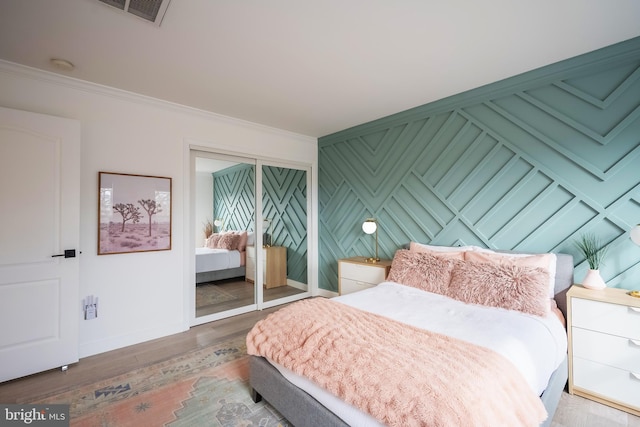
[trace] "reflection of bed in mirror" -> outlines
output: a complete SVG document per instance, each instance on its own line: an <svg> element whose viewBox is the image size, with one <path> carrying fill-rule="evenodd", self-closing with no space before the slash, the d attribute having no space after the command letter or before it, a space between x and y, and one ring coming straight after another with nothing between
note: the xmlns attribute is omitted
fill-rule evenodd
<svg viewBox="0 0 640 427"><path fill-rule="evenodd" d="M196 284L238 277L244 277L246 273L246 251L248 239L253 239L253 233L248 233L245 231L228 231L223 233L215 233L205 240L204 246L196 248Z"/></svg>

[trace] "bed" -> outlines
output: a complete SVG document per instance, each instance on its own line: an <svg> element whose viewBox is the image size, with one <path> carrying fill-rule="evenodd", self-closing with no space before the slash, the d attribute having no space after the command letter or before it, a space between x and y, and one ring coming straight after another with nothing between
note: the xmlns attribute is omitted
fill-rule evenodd
<svg viewBox="0 0 640 427"><path fill-rule="evenodd" d="M515 366L517 378L522 379L517 386L528 390L509 393L516 396L531 395L536 402L528 402L526 409L536 413L539 421L522 425L550 425L568 376L566 353L566 331L561 319L566 312L565 294L573 282L573 258L566 254L519 254L508 252L494 252L473 247L461 248L446 248L428 247L427 252L434 250L443 253L436 257L441 260L454 252L458 254L447 263L474 267L469 270L479 275L477 267L492 264L484 258L518 259L520 271L541 271L534 264L522 268L522 264L535 257L539 265L541 257L552 258L546 277L536 276L540 281L548 279L544 289L537 285L536 297L526 294L526 298L541 300L546 296L551 307L543 313L533 315L522 311L487 305L477 301L469 303L446 295L446 291L431 283L428 291L422 289L422 283L415 282L417 276L423 281L438 282L438 278L433 277L433 265L426 266L409 262L396 262L399 255L415 257L411 250L402 250L396 253L388 281L371 289L323 301L319 310L328 314L324 317L338 318L345 317L351 320L337 328L345 328L343 333L347 336L352 333L349 323L361 325L358 329L366 331L377 329L358 317L348 318L353 310L357 316L373 317L394 325L398 322L420 330L411 332L410 337L423 333L453 342L457 345L473 345L483 349L489 348L488 354L492 357L498 354L498 366ZM351 361L362 355L377 360L380 350L371 351L363 346L361 350L353 351L347 344L345 352L352 352L342 359L342 365L351 367L342 373L339 365L331 364L333 371L319 375L310 368L298 369L300 365L294 364L294 369L289 369L277 355L285 346L278 342L276 352L269 353L271 336L258 328L267 327L258 323L247 337L247 345L250 356L250 383L254 400L264 399L281 412L284 417L297 427L311 426L384 425L422 424L394 418L381 422L380 411L376 412L377 396L384 396L384 389L368 378L361 384L366 384L363 388L376 391L362 397L353 396L357 391L341 384L328 382L319 387L315 382L298 373L302 372L320 382L324 381L323 375L347 379L353 369ZM513 338L507 335L515 330L525 332L526 336L515 349L502 348L502 341L510 342ZM317 343L319 353L333 333L325 331ZM468 255L469 251L479 252L468 262L457 258L461 252ZM354 336L347 339L354 342L366 342L367 335L361 336L357 330ZM308 325L301 328L322 330L315 318ZM456 273L449 277L449 286L453 286L452 276L456 278L458 286L464 274ZM310 335L296 345L302 347L317 337ZM470 288L477 293L483 284L474 283ZM420 363L420 367L439 363L434 359L429 359L430 363ZM535 403L545 411L544 417L539 412L539 408L533 409ZM433 394L433 390L424 388L424 394ZM461 410L470 405L463 403L458 406ZM302 324L304 315L294 322ZM341 393L345 395L344 400L335 396ZM360 405L345 403L347 399ZM471 363L482 363L485 357L483 352L482 360ZM419 255L433 258L435 254ZM412 354L413 349L406 349L407 354ZM373 417L369 412L377 413L378 418ZM455 346L446 341L447 348ZM447 354L446 358L460 357ZM511 362L505 365L503 357ZM456 398L465 394L456 392ZM276 313L289 309L290 305ZM489 401L498 400L495 395ZM330 394L325 388L335 391ZM437 402L430 404L438 408ZM399 283L396 279L410 284ZM430 307L426 311L420 307ZM399 336L403 332L393 332ZM468 354L476 354L475 349ZM434 383L439 381L435 376Z"/></svg>
<svg viewBox="0 0 640 427"><path fill-rule="evenodd" d="M215 233L205 240L203 247L198 247L195 249L196 259L196 285L208 282L238 277L245 276L246 266L246 251L247 243L253 238L253 234L245 231L229 231L224 233Z"/></svg>

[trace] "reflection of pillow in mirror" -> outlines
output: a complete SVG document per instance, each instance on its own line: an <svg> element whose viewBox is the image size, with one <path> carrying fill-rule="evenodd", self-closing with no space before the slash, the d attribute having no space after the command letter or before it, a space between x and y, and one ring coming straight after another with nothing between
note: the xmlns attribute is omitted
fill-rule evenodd
<svg viewBox="0 0 640 427"><path fill-rule="evenodd" d="M207 242L206 247L209 248L213 249L217 248L217 244L219 240L221 235L217 233L213 233L207 240Z"/></svg>
<svg viewBox="0 0 640 427"><path fill-rule="evenodd" d="M237 250L240 237L239 235L232 233L224 233L220 238L217 243L217 248L231 250Z"/></svg>
<svg viewBox="0 0 640 427"><path fill-rule="evenodd" d="M248 233L245 231L239 231L235 233L240 236L240 238L238 244L238 250L242 252L246 250L247 243L248 239Z"/></svg>
<svg viewBox="0 0 640 427"><path fill-rule="evenodd" d="M446 295L462 302L519 311L534 315L545 316L550 312L549 300L547 292L548 273L542 269L520 266L513 264L493 264L481 262L466 261L456 263L451 275L451 280Z"/></svg>

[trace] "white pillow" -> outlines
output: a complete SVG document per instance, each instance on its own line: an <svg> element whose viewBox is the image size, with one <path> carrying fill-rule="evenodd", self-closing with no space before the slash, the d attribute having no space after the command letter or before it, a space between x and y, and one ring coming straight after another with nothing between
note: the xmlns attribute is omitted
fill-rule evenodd
<svg viewBox="0 0 640 427"><path fill-rule="evenodd" d="M410 251L414 245L415 246L425 249L437 252L464 252L468 251L473 250L474 246L440 246L423 244L415 242L410 242Z"/></svg>

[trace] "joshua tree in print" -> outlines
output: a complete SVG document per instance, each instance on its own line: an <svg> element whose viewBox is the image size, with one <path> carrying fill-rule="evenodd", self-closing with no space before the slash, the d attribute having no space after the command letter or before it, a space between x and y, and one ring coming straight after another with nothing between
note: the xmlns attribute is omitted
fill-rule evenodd
<svg viewBox="0 0 640 427"><path fill-rule="evenodd" d="M152 234L151 230L152 222L152 216L158 213L162 212L161 205L157 204L155 200L148 199L144 199L137 202L143 206L148 215L149 223L149 236L153 235Z"/></svg>
<svg viewBox="0 0 640 427"><path fill-rule="evenodd" d="M124 232L126 222L131 220L134 224L139 222L142 215L137 207L130 203L126 204L122 203L118 203L113 206L114 211L118 212L122 217L122 227L121 231Z"/></svg>

